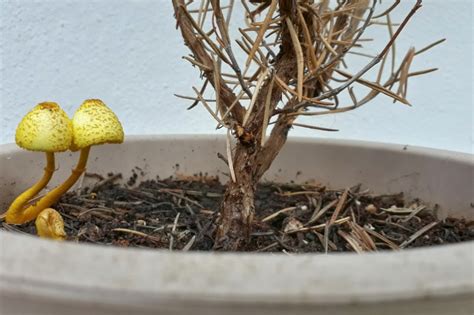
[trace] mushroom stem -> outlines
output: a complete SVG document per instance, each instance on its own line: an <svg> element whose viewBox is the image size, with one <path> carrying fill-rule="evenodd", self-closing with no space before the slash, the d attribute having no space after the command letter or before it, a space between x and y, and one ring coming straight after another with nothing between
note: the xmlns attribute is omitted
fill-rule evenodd
<svg viewBox="0 0 474 315"><path fill-rule="evenodd" d="M59 200L63 194L67 192L78 180L85 170L90 150L90 146L82 149L80 155L78 163L67 180L52 190L44 196L36 203L30 206L23 211L23 217L27 220L23 222L31 221L37 217L44 209L48 208Z"/></svg>
<svg viewBox="0 0 474 315"><path fill-rule="evenodd" d="M55 160L54 153L50 152L46 152L47 164L44 169L44 173L42 178L38 182L18 196L12 203L6 213L5 219L7 223L12 224L21 224L30 221L35 218L29 219L25 215L24 206L34 197L47 185L51 178L54 172L55 168Z"/></svg>

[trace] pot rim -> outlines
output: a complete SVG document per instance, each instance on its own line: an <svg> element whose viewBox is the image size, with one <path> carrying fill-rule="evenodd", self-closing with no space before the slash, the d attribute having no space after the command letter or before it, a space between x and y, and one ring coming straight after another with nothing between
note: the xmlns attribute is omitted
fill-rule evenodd
<svg viewBox="0 0 474 315"><path fill-rule="evenodd" d="M305 136L289 136L287 141L292 143L311 144L325 144L337 147L360 147L370 149L374 149L397 152L409 150L410 154L423 155L436 155L442 158L448 158L463 161L474 165L474 153L470 153L429 147L396 143L372 141L352 139L334 138L320 138ZM226 139L225 134L177 134L172 133L168 134L134 134L125 136L124 143L142 141L154 141L174 139L178 141L190 140L203 141L217 141ZM14 152L19 150L23 150L13 143L0 144L0 149L4 152Z"/></svg>
<svg viewBox="0 0 474 315"><path fill-rule="evenodd" d="M474 242L404 250L399 252L319 254L301 254L288 257L284 254L176 252L147 249L128 249L87 244L61 243L0 231L0 293L5 294L20 294L26 297L55 299L62 301L81 301L100 304L134 305L146 308L173 301L177 303L185 300L195 304L210 302L221 303L229 302L321 305L326 304L352 304L387 301L448 298L455 295L474 296L473 263ZM399 152L404 145L334 139L290 138L291 142L372 148ZM409 146L409 153L459 161L474 166L473 155L449 151ZM127 136L127 141L159 141L163 139L216 141L224 137L212 135L165 135L143 136ZM12 144L0 145L1 154L20 150Z"/></svg>
<svg viewBox="0 0 474 315"><path fill-rule="evenodd" d="M81 300L87 303L137 305L159 305L166 301L201 303L214 302L303 304L314 305L347 304L424 299L440 299L458 296L474 296L473 263L474 242L404 250L399 252L390 251L374 253L301 254L288 257L283 253L262 254L244 253L170 252L163 250L109 247L98 245L55 242L1 231L0 238L2 249L0 256L0 291L19 293L24 297L47 298L55 300Z"/></svg>

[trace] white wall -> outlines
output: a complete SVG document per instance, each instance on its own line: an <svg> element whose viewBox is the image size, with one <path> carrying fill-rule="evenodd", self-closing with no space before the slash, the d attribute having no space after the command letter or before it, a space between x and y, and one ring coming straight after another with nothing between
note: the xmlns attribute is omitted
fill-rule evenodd
<svg viewBox="0 0 474 315"><path fill-rule="evenodd" d="M14 142L14 129L22 115L38 102L48 100L58 101L70 114L86 98L101 98L118 113L128 134L177 133L213 133L215 124L202 108L186 112L188 103L174 97L172 93L189 94L191 85L197 83L197 72L179 57L187 52L176 29L170 1L160 0L46 1L16 0L0 0L0 116L1 122L0 143ZM400 38L399 52L414 44L421 48L432 41L445 36L449 41L416 61L414 69L440 67L439 72L412 81L408 95L413 107L394 104L387 98L381 97L370 105L355 112L317 119L314 123L323 126L341 129L337 134L300 129L294 129L292 135L345 138L391 142L440 148L468 152L473 151L472 68L472 13L473 7L472 0L426 0L423 7ZM403 0L405 13L413 2Z"/></svg>

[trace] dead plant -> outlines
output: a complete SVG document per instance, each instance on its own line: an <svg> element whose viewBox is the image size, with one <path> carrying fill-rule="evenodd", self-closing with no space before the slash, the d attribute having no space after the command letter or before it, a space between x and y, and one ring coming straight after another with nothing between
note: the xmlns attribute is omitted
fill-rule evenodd
<svg viewBox="0 0 474 315"><path fill-rule="evenodd" d="M409 49L401 63L397 66L395 43L399 35L421 5L421 0L414 1L413 5L399 25L392 23L391 14L399 8L399 0L387 5L376 0L242 0L238 2L229 0L224 4L217 0L172 0L178 28L192 54L183 58L199 70L204 83L201 88L193 87L195 96L184 98L193 100L190 109L201 103L217 122L217 128L228 128L227 157L220 156L229 166L231 178L224 195L214 229L215 249L238 250L249 237L254 215L254 197L257 183L268 169L286 141L289 130L293 127L332 130L295 122L300 116L316 116L347 112L361 107L382 93L402 105L410 105L406 98L408 78L428 73L437 70L410 71L414 58L442 41L436 42L420 50ZM346 70L346 58L350 53L369 60L364 66L354 71ZM368 29L384 26L388 29L388 38L374 40L364 37ZM238 26L230 21L237 6L245 13ZM379 45L379 52L372 56L363 49L367 43ZM215 90L215 98L206 90L211 86ZM350 104L341 104L343 99L350 99ZM238 39L231 39L231 34L238 33ZM360 90L354 91L355 86L360 86ZM344 92L350 97L341 97ZM237 141L231 141L232 135Z"/></svg>

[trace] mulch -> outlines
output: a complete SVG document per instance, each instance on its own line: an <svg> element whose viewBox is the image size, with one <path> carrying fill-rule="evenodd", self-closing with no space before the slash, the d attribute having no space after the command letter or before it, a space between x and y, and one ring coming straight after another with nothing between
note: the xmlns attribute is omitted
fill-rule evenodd
<svg viewBox="0 0 474 315"><path fill-rule="evenodd" d="M352 251L357 252L391 250L455 243L474 240L474 222L459 218L437 219L437 206L430 206L419 200L407 200L403 194L374 195L360 185L342 189L332 189L313 183L300 185L294 184L263 183L258 186L256 197L256 218L248 244L238 250L254 252L318 253ZM69 241L128 247L157 248L180 251L197 250L211 250L214 242L211 229L225 188L217 178L200 175L188 177L148 180L139 182L136 174L121 185L121 174L109 174L105 177L95 174L85 174L91 178L96 178L95 184L66 194L55 207L63 216ZM4 221L0 228L20 233L36 234L34 222L19 226L8 225Z"/></svg>

